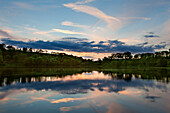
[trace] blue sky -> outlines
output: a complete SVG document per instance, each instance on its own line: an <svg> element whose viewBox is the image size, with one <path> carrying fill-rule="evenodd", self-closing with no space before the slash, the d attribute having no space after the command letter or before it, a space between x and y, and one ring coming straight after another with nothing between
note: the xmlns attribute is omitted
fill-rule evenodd
<svg viewBox="0 0 170 113"><path fill-rule="evenodd" d="M47 49L59 51L63 51L67 53L82 56L98 58L108 55L115 52L120 52L131 51L132 53L145 52L151 52L163 50L166 50L170 48L170 39L169 41L170 33L170 17L169 19L170 11L170 0L47 0L0 0L0 38L1 42L6 44L13 45L20 47L33 47L36 49L42 48L43 49ZM42 45L44 46L37 46Z"/></svg>

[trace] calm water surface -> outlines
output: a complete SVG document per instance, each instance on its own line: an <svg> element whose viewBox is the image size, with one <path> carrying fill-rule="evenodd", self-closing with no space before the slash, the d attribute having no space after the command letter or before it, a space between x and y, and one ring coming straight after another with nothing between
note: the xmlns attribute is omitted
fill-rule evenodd
<svg viewBox="0 0 170 113"><path fill-rule="evenodd" d="M39 70L33 69L24 70L26 69L6 69L0 71L0 113L56 113L61 112L76 113L168 113L170 110L170 93L169 74L169 70L157 70L159 69L151 70L118 70L120 69L112 70L93 71L91 70L58 70L48 69L50 70L43 69Z"/></svg>

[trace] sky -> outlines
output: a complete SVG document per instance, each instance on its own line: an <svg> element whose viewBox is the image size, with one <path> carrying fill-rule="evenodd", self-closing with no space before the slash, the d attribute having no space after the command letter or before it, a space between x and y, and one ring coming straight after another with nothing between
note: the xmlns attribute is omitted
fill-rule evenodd
<svg viewBox="0 0 170 113"><path fill-rule="evenodd" d="M26 48L43 49L47 49L48 51L63 52L83 57L84 58L102 58L109 55L113 53L130 51L132 54L138 53L142 53L169 50L170 48L170 0L0 0L0 43L4 43L8 45L12 45L19 48L28 47Z"/></svg>

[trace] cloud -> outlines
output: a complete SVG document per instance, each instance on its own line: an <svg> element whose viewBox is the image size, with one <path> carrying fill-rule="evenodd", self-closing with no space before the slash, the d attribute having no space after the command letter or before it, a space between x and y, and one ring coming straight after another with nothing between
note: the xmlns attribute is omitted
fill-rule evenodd
<svg viewBox="0 0 170 113"><path fill-rule="evenodd" d="M75 10L86 13L90 15L94 16L98 18L107 21L105 22L109 22L109 20L114 20L119 22L120 20L114 17L106 15L105 13L98 9L94 7L83 5L77 5L73 3L68 3L70 4L64 4L65 7L72 8L74 10Z"/></svg>
<svg viewBox="0 0 170 113"><path fill-rule="evenodd" d="M37 35L38 35L39 38L39 35L44 36L49 38L47 39L52 38L54 39L55 37L55 39L59 37L56 36L49 33L51 33L56 32L51 30L47 31L42 31L38 29L29 27L24 27L25 30L32 32L32 34ZM33 39L36 40L38 39ZM31 34L30 32L29 34ZM36 37L37 37L37 36L36 35Z"/></svg>
<svg viewBox="0 0 170 113"><path fill-rule="evenodd" d="M86 104L82 104L80 105L67 107L60 107L60 111L65 112L77 109L83 108L87 108L90 107Z"/></svg>
<svg viewBox="0 0 170 113"><path fill-rule="evenodd" d="M101 42L90 41L85 38L77 38L71 37L67 37L60 40L48 41L44 41L40 40L36 41L28 41L28 42L12 40L13 39L6 39L8 38L1 39L2 42L9 45L14 45L20 48L25 47L29 48L42 49L58 50L63 51L83 52L87 52L102 53L107 53L120 52L124 52L129 51L133 53L146 52L154 52L154 49L158 49L165 48L166 46L166 44L160 44L147 46L145 42L145 44L132 45L128 45L121 41L117 40L109 40Z"/></svg>
<svg viewBox="0 0 170 113"><path fill-rule="evenodd" d="M84 4L95 1L96 0L84 0L82 1L74 3L76 4Z"/></svg>
<svg viewBox="0 0 170 113"><path fill-rule="evenodd" d="M146 35L143 37L148 38L155 38L160 36L157 35Z"/></svg>
<svg viewBox="0 0 170 113"><path fill-rule="evenodd" d="M79 24L68 21L65 21L61 23L61 25L74 27L85 28L89 28L89 26L85 25L79 25Z"/></svg>
<svg viewBox="0 0 170 113"><path fill-rule="evenodd" d="M90 59L95 59L95 57L91 56L82 56L83 58Z"/></svg>
<svg viewBox="0 0 170 113"><path fill-rule="evenodd" d="M55 100L50 103L57 103L66 102L70 102L71 101L72 102L76 100L83 100L87 98L62 98L64 99Z"/></svg>
<svg viewBox="0 0 170 113"><path fill-rule="evenodd" d="M145 98L149 99L153 99L160 98L159 96L151 96L147 95Z"/></svg>
<svg viewBox="0 0 170 113"><path fill-rule="evenodd" d="M124 19L128 20L126 19L135 20L147 20L145 21L150 20L151 20L151 18L143 17L119 17L119 18Z"/></svg>
<svg viewBox="0 0 170 113"><path fill-rule="evenodd" d="M166 44L162 44L164 45L154 45L153 48L156 49L164 49L166 46Z"/></svg>
<svg viewBox="0 0 170 113"><path fill-rule="evenodd" d="M153 32L149 32L148 35L144 35L145 38L156 38L161 36L155 35L154 34L156 33Z"/></svg>
<svg viewBox="0 0 170 113"><path fill-rule="evenodd" d="M85 38L82 38L70 37L66 37L62 38L63 40L68 41L77 41L75 42L80 41L84 41L89 39Z"/></svg>
<svg viewBox="0 0 170 113"><path fill-rule="evenodd" d="M22 91L22 93L27 91L28 90L24 88L20 88L22 89L16 90L18 89L10 90L3 92L0 91L0 102L2 102L10 100L17 100L13 98L9 98L9 95L14 95L18 93L21 93Z"/></svg>
<svg viewBox="0 0 170 113"><path fill-rule="evenodd" d="M84 35L88 36L88 34L82 32L78 32L69 30L57 29L53 29L46 31L42 31L38 29L26 27L24 29L28 30L32 32L34 33L32 34L38 35L47 36L48 38L52 37L50 38L56 38L54 39L59 38L54 35L50 34L51 33L55 33L56 32L65 34L78 35Z"/></svg>
<svg viewBox="0 0 170 113"><path fill-rule="evenodd" d="M144 98L151 100L149 101L154 102L162 97L159 96L151 96L148 95Z"/></svg>
<svg viewBox="0 0 170 113"><path fill-rule="evenodd" d="M130 15L125 15L124 17L115 17L114 15L114 17L107 14L101 10L93 6L85 5L85 4L93 1L95 0L84 0L84 1L72 3L63 4L63 6L68 7L66 8L70 8L75 11L85 13L87 14L95 17L99 19L88 29L94 28L93 27L102 22L102 26L103 25L106 24L106 26L102 28L93 30L94 31L96 32L94 33L89 33L91 38L93 38L93 39L97 37L98 38L101 37L102 39L106 37L106 34L110 34L121 29L121 28L126 26L131 23L134 23L134 21L141 20L149 20L152 18L144 17L136 17L138 16L126 17ZM69 22L68 23L64 23L64 24L75 27L76 25L73 24ZM100 34L97 36L96 35L96 34ZM103 24L103 20L105 23ZM113 37L110 37L107 39L111 38ZM85 26L80 26L83 27ZM120 14L118 15L120 16Z"/></svg>
<svg viewBox="0 0 170 113"><path fill-rule="evenodd" d="M39 3L38 7L37 5L24 2L13 2L13 3L15 7L13 8L20 8L30 10L39 10L53 8L57 8L60 6L54 5L53 6L54 2L53 4L52 2L50 6L50 2L46 3L45 5L40 3ZM31 3L35 3L37 2L33 2Z"/></svg>
<svg viewBox="0 0 170 113"><path fill-rule="evenodd" d="M33 10L38 9L36 7L30 4L22 2L15 2L13 3L16 7L17 5L17 8L21 8L31 10Z"/></svg>
<svg viewBox="0 0 170 113"><path fill-rule="evenodd" d="M149 34L154 34L154 32L149 32Z"/></svg>
<svg viewBox="0 0 170 113"><path fill-rule="evenodd" d="M148 44L148 42L145 42L143 43L137 45L143 46Z"/></svg>
<svg viewBox="0 0 170 113"><path fill-rule="evenodd" d="M13 37L9 34L7 34L9 33L4 30L1 30L0 28L0 36L2 37L11 38Z"/></svg>
<svg viewBox="0 0 170 113"><path fill-rule="evenodd" d="M112 25L116 23L114 22L119 22L121 21L117 18L110 16L109 16L100 10L94 7L85 5L80 5L84 3L80 2L82 3L77 2L75 3L62 4L66 7L71 8L71 9L76 11L85 13L93 16L100 19L105 21L106 22L110 25ZM83 2L86 3L90 1L94 1L92 0L87 0Z"/></svg>
<svg viewBox="0 0 170 113"><path fill-rule="evenodd" d="M53 31L62 33L66 34L70 34L83 35L87 35L85 33L72 31L68 30L56 29L52 29Z"/></svg>

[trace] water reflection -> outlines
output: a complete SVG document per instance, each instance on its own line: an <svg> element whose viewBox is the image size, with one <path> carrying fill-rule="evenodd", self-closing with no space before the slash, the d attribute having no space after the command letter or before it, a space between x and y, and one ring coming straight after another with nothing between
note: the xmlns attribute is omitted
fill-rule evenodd
<svg viewBox="0 0 170 113"><path fill-rule="evenodd" d="M99 74L95 74L95 76L93 71L93 74L94 76L91 75L92 71L85 72L81 71L76 72L74 71L65 72L65 73L61 71L57 71L56 74L45 75L41 74L37 75L38 74L29 73L32 75L23 75L25 76L16 75L9 73L11 74L4 72L8 75L4 76L3 74L4 74L3 72L1 76L0 74L0 86L12 85L13 84L20 83L24 83L41 82L57 81L64 80L72 80L93 79L112 79L130 81L135 78L142 79L153 79L155 80L164 82L169 83L170 77L169 75L163 76L161 75L165 73L163 73L158 76L153 73L147 75L142 74L126 73L113 72L107 71L99 72L101 71L96 71L97 73L101 73ZM89 74L90 74L90 76L86 75ZM10 71L13 73L15 72ZM49 73L48 71L47 73ZM104 75L106 76L103 76Z"/></svg>
<svg viewBox="0 0 170 113"><path fill-rule="evenodd" d="M153 75L154 72L150 71L150 75L145 69L145 72L128 70L128 72L121 71L115 70L110 71L106 70L99 71L85 70L68 70L62 73L63 70L50 70L47 74L43 73L40 70L36 76L34 71L29 72L24 72L24 75L19 75L22 71L12 72L13 76L7 74L1 75L0 80L1 87L0 88L0 108L2 113L13 112L18 112L23 109L25 113L34 112L69 112L73 113L78 112L85 113L89 112L106 113L120 112L133 113L137 112L146 113L153 112L157 113L168 112L170 109L169 103L170 101L169 96L170 92L169 77L166 73L158 76L157 74ZM30 109L33 107L37 107L37 109Z"/></svg>

